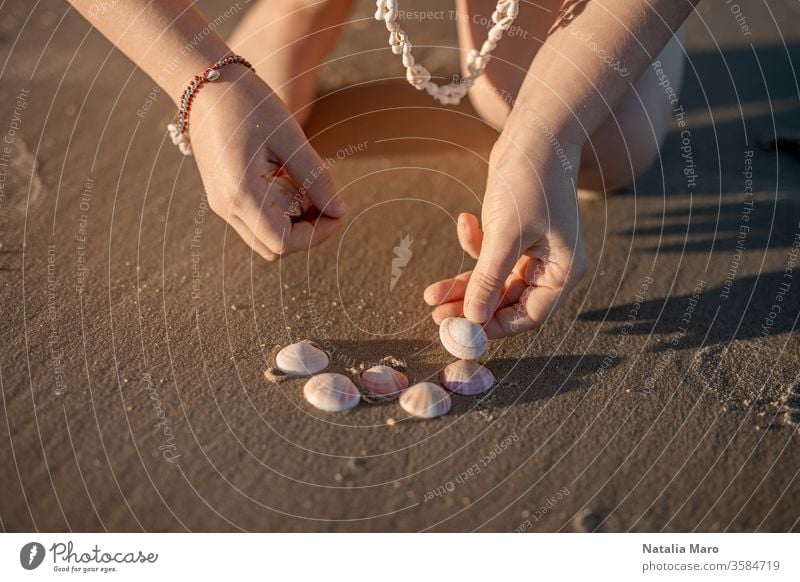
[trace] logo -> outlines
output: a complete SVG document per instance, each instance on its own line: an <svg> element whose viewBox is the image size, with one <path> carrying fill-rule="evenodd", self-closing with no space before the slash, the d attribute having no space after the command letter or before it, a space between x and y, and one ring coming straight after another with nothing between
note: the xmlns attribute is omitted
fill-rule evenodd
<svg viewBox="0 0 800 582"><path fill-rule="evenodd" d="M412 255L411 247L413 240L410 235L404 235L400 240L399 245L393 248L394 256L392 262L391 277L389 287L390 292L393 290L402 274L403 268L408 265Z"/></svg>
<svg viewBox="0 0 800 582"><path fill-rule="evenodd" d="M20 552L20 562L23 568L27 570L32 570L41 565L45 557L45 549L42 544L35 542L29 542L23 546Z"/></svg>

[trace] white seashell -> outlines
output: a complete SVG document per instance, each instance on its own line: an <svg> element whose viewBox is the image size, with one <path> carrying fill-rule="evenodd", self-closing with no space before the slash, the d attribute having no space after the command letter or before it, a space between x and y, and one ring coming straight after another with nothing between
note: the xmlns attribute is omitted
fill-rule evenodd
<svg viewBox="0 0 800 582"><path fill-rule="evenodd" d="M385 398L396 398L409 386L409 379L402 373L389 366L383 365L378 365L370 368L361 373L360 377L363 388L369 395Z"/></svg>
<svg viewBox="0 0 800 582"><path fill-rule="evenodd" d="M329 363L329 359L326 353L308 341L306 340L285 347L276 355L276 365L283 373L293 376L303 376L315 374L325 369Z"/></svg>
<svg viewBox="0 0 800 582"><path fill-rule="evenodd" d="M449 395L444 389L437 385L429 382L423 382L414 385L404 391L399 400L400 406L407 412L413 416L426 419L434 418L446 414L451 408L452 401Z"/></svg>
<svg viewBox="0 0 800 582"><path fill-rule="evenodd" d="M488 339L482 326L464 318L450 317L441 322L439 331L441 343L449 353L460 359L473 360L478 358L485 353L488 348Z"/></svg>
<svg viewBox="0 0 800 582"><path fill-rule="evenodd" d="M347 410L356 406L361 398L357 388L349 378L341 374L331 373L324 373L314 376L308 380L303 389L305 399L313 406L321 410L329 412L338 412Z"/></svg>
<svg viewBox="0 0 800 582"><path fill-rule="evenodd" d="M407 69L407 80L418 89L423 89L428 82L430 81L431 77L430 73L421 65L417 63L414 66Z"/></svg>
<svg viewBox="0 0 800 582"><path fill-rule="evenodd" d="M450 391L461 395L470 396L481 394L489 390L495 384L495 378L492 372L487 368L472 360L458 360L445 367L440 374L440 379L442 386Z"/></svg>
<svg viewBox="0 0 800 582"><path fill-rule="evenodd" d="M220 71L217 69L212 69L207 72L205 76L206 80L210 81L214 81L218 79L220 76Z"/></svg>

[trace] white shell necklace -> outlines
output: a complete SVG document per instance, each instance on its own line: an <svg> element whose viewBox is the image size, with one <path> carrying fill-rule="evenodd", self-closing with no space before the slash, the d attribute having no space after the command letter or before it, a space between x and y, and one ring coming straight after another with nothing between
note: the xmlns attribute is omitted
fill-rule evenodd
<svg viewBox="0 0 800 582"><path fill-rule="evenodd" d="M412 55L412 45L407 35L397 22L399 14L399 0L376 0L377 9L375 13L376 20L384 21L390 34L389 43L394 54L401 55L403 64L406 68L406 77L410 84L419 90L424 90L440 103L446 105L458 105L473 83L483 72L495 48L505 32L509 30L518 14L519 8L519 0L498 0L492 19L494 26L489 30L487 38L479 50L471 49L467 56L467 68L469 74L457 82L439 85L432 81L430 73L423 65L416 63Z"/></svg>

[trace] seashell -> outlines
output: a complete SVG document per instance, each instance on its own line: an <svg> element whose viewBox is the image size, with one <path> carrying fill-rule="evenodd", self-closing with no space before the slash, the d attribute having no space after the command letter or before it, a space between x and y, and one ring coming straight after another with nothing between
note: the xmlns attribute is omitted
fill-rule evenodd
<svg viewBox="0 0 800 582"><path fill-rule="evenodd" d="M460 359L473 360L478 358L485 353L488 347L488 339L482 326L464 318L448 317L441 322L439 331L441 343L449 353Z"/></svg>
<svg viewBox="0 0 800 582"><path fill-rule="evenodd" d="M293 376L301 376L312 375L322 371L329 365L329 359L326 353L307 340L305 340L285 347L276 355L276 365L283 373Z"/></svg>
<svg viewBox="0 0 800 582"><path fill-rule="evenodd" d="M413 67L409 67L406 72L407 81L418 89L423 89L427 83L431 80L431 76L427 69L418 63L416 63Z"/></svg>
<svg viewBox="0 0 800 582"><path fill-rule="evenodd" d="M484 366L472 360L458 360L445 367L440 374L440 380L443 387L453 392L461 395L470 396L481 394L489 390L495 384L495 378L492 372Z"/></svg>
<svg viewBox="0 0 800 582"><path fill-rule="evenodd" d="M400 406L407 412L413 416L420 418L427 419L435 418L446 414L451 408L452 401L449 395L444 389L437 385L430 382L424 382L413 385L403 392L399 400Z"/></svg>
<svg viewBox="0 0 800 582"><path fill-rule="evenodd" d="M360 399L360 394L354 383L347 377L341 374L333 373L324 373L311 377L305 385L303 390L305 399L313 406L321 410L329 412L338 412L347 410L356 406Z"/></svg>
<svg viewBox="0 0 800 582"><path fill-rule="evenodd" d="M211 81L213 82L219 78L221 73L218 69L209 69L205 76L206 80Z"/></svg>
<svg viewBox="0 0 800 582"><path fill-rule="evenodd" d="M378 365L370 368L361 373L360 377L363 388L369 395L392 399L400 395L409 386L409 379L402 373L389 366L383 365Z"/></svg>

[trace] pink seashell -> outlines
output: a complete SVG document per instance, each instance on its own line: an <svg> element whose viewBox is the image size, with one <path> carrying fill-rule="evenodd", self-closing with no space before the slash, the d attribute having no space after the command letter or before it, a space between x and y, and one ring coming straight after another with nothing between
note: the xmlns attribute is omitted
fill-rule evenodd
<svg viewBox="0 0 800 582"><path fill-rule="evenodd" d="M468 360L458 360L445 367L440 374L440 381L445 388L455 393L462 395L469 396L481 394L489 390L495 384L495 378L492 372L487 368L474 361Z"/></svg>
<svg viewBox="0 0 800 582"><path fill-rule="evenodd" d="M387 365L377 365L362 372L360 377L362 386L369 395L392 399L397 397L409 386L409 380L404 374Z"/></svg>
<svg viewBox="0 0 800 582"><path fill-rule="evenodd" d="M329 412L339 412L347 410L356 406L361 398L357 388L349 378L341 374L331 373L324 373L312 377L305 385L303 390L305 399L313 406L321 410Z"/></svg>
<svg viewBox="0 0 800 582"><path fill-rule="evenodd" d="M399 400L400 406L411 415L419 418L426 419L436 418L445 414L450 410L452 403L450 396L444 389L437 385L429 382L423 382L414 385L403 392Z"/></svg>

